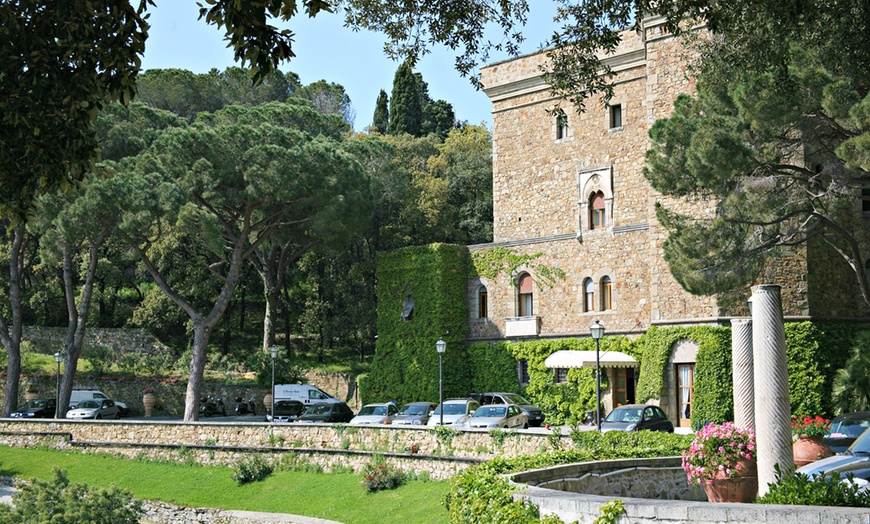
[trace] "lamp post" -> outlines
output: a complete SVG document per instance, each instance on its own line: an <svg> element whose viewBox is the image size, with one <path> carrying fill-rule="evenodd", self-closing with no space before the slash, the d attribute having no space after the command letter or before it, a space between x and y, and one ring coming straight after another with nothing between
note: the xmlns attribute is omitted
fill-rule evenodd
<svg viewBox="0 0 870 524"><path fill-rule="evenodd" d="M601 385L600 376L600 362L599 355L600 339L604 336L605 328L598 319L590 328L592 337L595 341L596 353L596 401L595 412L597 424L597 429L600 434L601 430L600 409L601 401L601 393L600 389Z"/></svg>
<svg viewBox="0 0 870 524"><path fill-rule="evenodd" d="M444 412L443 399L443 355L446 350L447 344L440 336L436 344L436 348L439 355L439 408L440 418L439 425L443 425L443 416Z"/></svg>
<svg viewBox="0 0 870 524"><path fill-rule="evenodd" d="M63 360L63 355L59 352L54 353L54 359L56 363L57 367L56 380L56 405L55 418L60 418L59 386L60 378L60 365Z"/></svg>
<svg viewBox="0 0 870 524"><path fill-rule="evenodd" d="M274 413L275 395L275 363L278 353L278 349L279 349L277 345L272 345L269 349L270 354L272 363L271 386L270 394L271 396L271 402L270 409L272 413ZM274 422L274 415L273 420Z"/></svg>

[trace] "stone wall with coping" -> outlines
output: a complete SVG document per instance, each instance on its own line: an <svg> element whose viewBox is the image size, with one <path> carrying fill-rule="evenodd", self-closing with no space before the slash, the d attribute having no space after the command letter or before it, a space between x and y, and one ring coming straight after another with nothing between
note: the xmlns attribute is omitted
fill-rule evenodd
<svg viewBox="0 0 870 524"><path fill-rule="evenodd" d="M673 472L680 464L680 457L667 458L618 460L558 466L519 473L511 476L512 481L524 485L523 491L515 495L515 499L525 499L539 507L541 515L555 515L564 521L591 524L601 515L601 506L617 497L623 502L625 513L619 517L620 524L665 524L669 523L722 524L733 522L745 522L775 524L822 524L834 522L842 524L866 524L870 519L870 508L853 508L723 503L710 503L701 489L686 484L685 473L681 475L682 483Z"/></svg>
<svg viewBox="0 0 870 524"><path fill-rule="evenodd" d="M335 424L297 424L275 425L264 423L212 422L74 421L0 419L0 445L27 447L42 445L66 449L116 453L130 457L144 457L181 462L192 461L203 464L232 466L245 455L254 452L264 453L274 461L297 461L318 465L328 472L337 466L361 471L375 453L383 455L391 462L409 471L425 472L435 479L447 478L464 468L496 456L513 457L554 450L554 441L559 447L568 446L568 438L555 439L548 435L508 431L497 433L481 431L442 432L441 436L433 429L385 426L372 428Z"/></svg>

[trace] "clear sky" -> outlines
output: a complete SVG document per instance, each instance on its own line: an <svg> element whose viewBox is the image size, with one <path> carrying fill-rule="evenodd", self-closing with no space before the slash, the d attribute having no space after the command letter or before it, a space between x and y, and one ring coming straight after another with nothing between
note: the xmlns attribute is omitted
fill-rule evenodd
<svg viewBox="0 0 870 524"><path fill-rule="evenodd" d="M360 130L371 124L377 95L382 88L390 96L393 77L398 65L383 54L384 36L370 32L355 32L342 26L341 16L322 13L312 20L303 15L293 18L287 27L297 34L293 48L297 57L281 65L281 71L297 73L304 85L323 79L343 85L356 111L355 129ZM203 74L214 68L222 70L234 65L233 54L227 47L220 30L198 19L198 6L194 0L157 0L157 6L149 9L151 26L143 60L143 69L177 68ZM462 78L453 66L454 55L447 48L437 48L418 63L417 70L428 84L430 98L445 100L453 104L457 119L476 124L483 122L491 129L491 105L483 91L476 91L467 78ZM552 0L532 0L532 9L522 53L534 52L555 27L552 20L555 10ZM507 58L506 54L490 56L489 63Z"/></svg>

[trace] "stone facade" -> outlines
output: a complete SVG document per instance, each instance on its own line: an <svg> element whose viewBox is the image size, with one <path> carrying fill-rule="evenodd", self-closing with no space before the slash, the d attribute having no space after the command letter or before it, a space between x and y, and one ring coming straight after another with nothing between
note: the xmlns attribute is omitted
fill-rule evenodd
<svg viewBox="0 0 870 524"><path fill-rule="evenodd" d="M606 106L601 99L589 99L582 115L566 106L567 124L547 112L557 104L540 74L547 53L539 52L481 68L481 80L493 105L493 167L494 243L469 247L474 252L506 246L518 254L539 255L530 266L517 268L516 273L470 279L468 287L469 341L508 341L526 338L589 337L589 326L598 318L610 335L639 336L652 326L729 325L731 317L748 315L749 288L719 296L691 296L673 279L661 250L668 233L657 221L654 208L657 201L676 211L704 215L716 208L713 201L666 198L652 189L643 176L649 129L659 119L669 116L677 95L694 91L694 79L687 74L691 51L683 39L666 33L658 19L647 19L639 32L626 32L618 51L603 58L615 72L614 96ZM846 264L831 250L813 241L786 254L761 274L762 282L781 285L785 318L867 318L867 308L855 293ZM533 277L530 314L517 285L524 272ZM560 268L566 276L551 282L538 276L539 267ZM479 306L482 288L486 287L486 316L481 316ZM675 389L669 389L661 399L665 404L676 398ZM666 377L669 388L675 388L674 377ZM593 215L604 219L594 228ZM605 396L605 408L612 408L612 401Z"/></svg>

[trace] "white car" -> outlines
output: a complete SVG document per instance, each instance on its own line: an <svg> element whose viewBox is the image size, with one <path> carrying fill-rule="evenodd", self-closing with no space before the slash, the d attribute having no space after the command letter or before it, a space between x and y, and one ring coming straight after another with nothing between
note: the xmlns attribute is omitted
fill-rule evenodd
<svg viewBox="0 0 870 524"><path fill-rule="evenodd" d="M101 391L91 387L85 387L83 388L74 388L71 393L69 405L70 409L75 408L81 401L88 400L99 400L110 399L110 397ZM119 409L121 416L126 416L128 413L127 405L125 403L118 401L113 402Z"/></svg>
<svg viewBox="0 0 870 524"><path fill-rule="evenodd" d="M67 412L66 417L70 419L121 419L120 411L115 402L110 399L104 399L100 400L94 399L92 400L82 400L73 408Z"/></svg>
<svg viewBox="0 0 870 524"><path fill-rule="evenodd" d="M441 425L450 425L475 411L480 406L478 402L474 400L465 398L467 399L450 399L445 401L434 410L427 423L427 427L435 427Z"/></svg>
<svg viewBox="0 0 870 524"><path fill-rule="evenodd" d="M478 408L470 415L454 423L454 427L472 429L518 428L525 429L529 427L527 414L518 405L510 404L485 405Z"/></svg>
<svg viewBox="0 0 870 524"><path fill-rule="evenodd" d="M396 405L391 402L387 403L369 404L364 406L354 418L350 420L349 424L353 425L376 424L390 424L394 416L398 413L398 409Z"/></svg>

